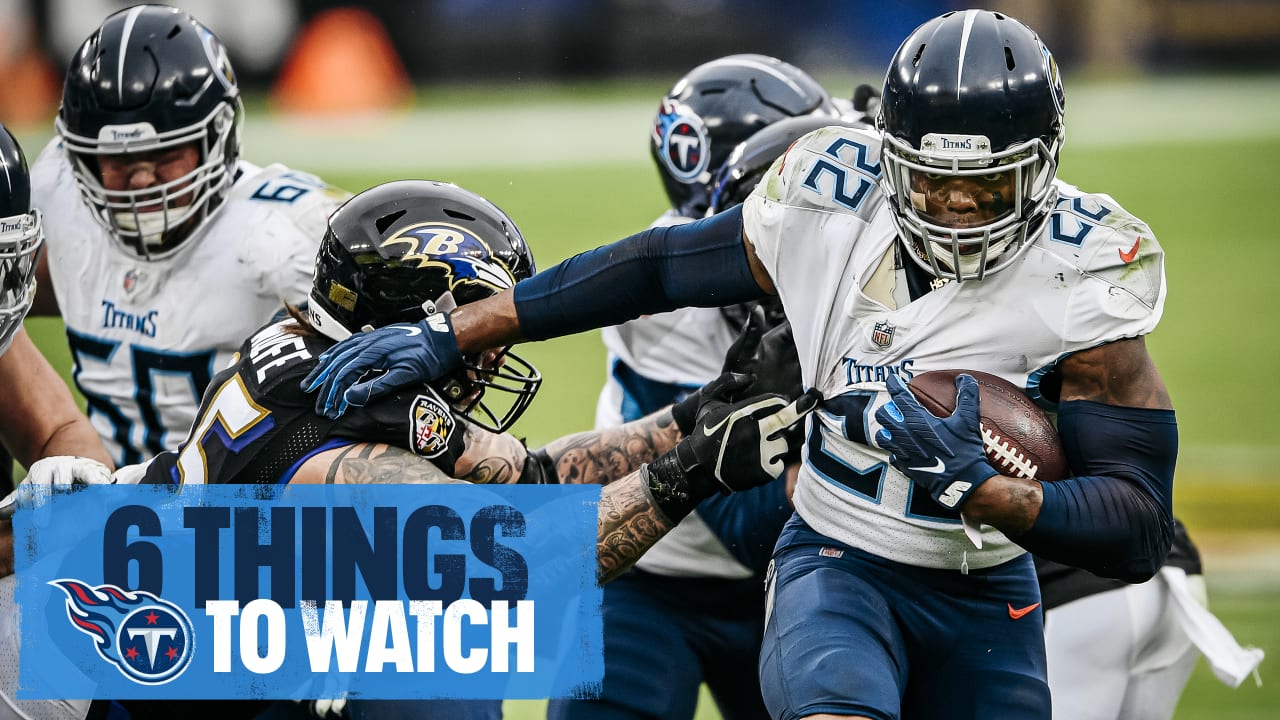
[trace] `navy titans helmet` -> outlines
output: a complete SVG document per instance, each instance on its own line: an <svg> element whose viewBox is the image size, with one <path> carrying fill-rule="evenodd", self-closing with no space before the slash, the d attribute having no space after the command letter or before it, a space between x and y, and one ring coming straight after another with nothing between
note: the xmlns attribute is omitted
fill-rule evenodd
<svg viewBox="0 0 1280 720"><path fill-rule="evenodd" d="M315 329L337 342L354 333L396 323L417 322L430 315L493 296L536 273L533 257L517 226L504 212L483 197L452 184L421 180L400 180L382 184L355 195L332 213L318 253L306 315ZM500 353L465 357L464 368L438 388L471 422L497 433L507 430L527 408L542 381L534 365L505 349ZM504 394L496 398L489 390Z"/></svg>
<svg viewBox="0 0 1280 720"><path fill-rule="evenodd" d="M36 290L36 269L44 238L40 213L30 206L30 179L27 162L20 146L8 129L0 124L0 355L7 350L31 306Z"/></svg>
<svg viewBox="0 0 1280 720"><path fill-rule="evenodd" d="M221 41L207 28L185 11L162 5L136 5L109 16L79 48L70 62L55 127L70 161L81 193L97 221L131 252L152 260L171 253L200 227L222 203L233 182L239 154L243 110L237 80ZM107 190L103 185L97 160L104 156L160 151L194 142L200 153L197 167L181 178L143 190Z"/></svg>
<svg viewBox="0 0 1280 720"><path fill-rule="evenodd" d="M1058 197L1054 182L1059 154L1064 138L1064 95L1057 64L1038 36L1022 22L1003 14L980 9L946 13L918 27L902 44L892 60L886 76L877 123L883 135L881 184L892 206L897 229L912 258L934 276L958 280L979 279L1012 263L1046 220ZM924 212L924 196L912 188L912 179L960 177L992 179L1009 172L1014 197L1001 199L1006 209L987 223L957 228L934 223Z"/></svg>
<svg viewBox="0 0 1280 720"><path fill-rule="evenodd" d="M805 72L776 58L755 54L739 54L724 57L699 65L678 81L662 99L651 130L650 149L672 207L682 216L698 218L704 215L710 203L710 187L714 173L723 163L734 146L765 126L785 118L808 115L836 118L839 112L826 90Z"/></svg>

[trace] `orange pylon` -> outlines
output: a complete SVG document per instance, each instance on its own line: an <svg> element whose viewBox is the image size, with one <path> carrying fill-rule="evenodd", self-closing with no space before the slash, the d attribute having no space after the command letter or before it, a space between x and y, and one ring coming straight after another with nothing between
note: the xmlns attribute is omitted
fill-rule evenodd
<svg viewBox="0 0 1280 720"><path fill-rule="evenodd" d="M283 67L272 90L271 101L275 108L288 113L335 115L393 109L411 103L413 91L407 73L388 36L378 19L366 10L354 7L343 7L325 11L314 17L303 29L290 49Z"/></svg>

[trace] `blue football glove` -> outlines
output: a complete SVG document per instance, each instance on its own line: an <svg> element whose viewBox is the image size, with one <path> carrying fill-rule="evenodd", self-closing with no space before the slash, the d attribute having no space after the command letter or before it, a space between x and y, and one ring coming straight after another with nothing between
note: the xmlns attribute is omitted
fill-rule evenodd
<svg viewBox="0 0 1280 720"><path fill-rule="evenodd" d="M316 403L316 412L332 419L341 415L351 406L360 407L379 397L406 386L434 381L461 367L463 362L448 314L434 314L416 323L399 323L352 335L321 354L318 363L303 381L301 386L308 392L320 391Z"/></svg>
<svg viewBox="0 0 1280 720"><path fill-rule="evenodd" d="M981 484L997 473L985 456L979 421L979 387L973 376L961 374L956 378L957 398L955 411L948 418L938 418L921 405L898 376L890 374L885 383L893 400L876 411L876 420L884 427L876 435L877 444L891 453L890 462L912 480L926 488L935 501L946 508L958 509Z"/></svg>

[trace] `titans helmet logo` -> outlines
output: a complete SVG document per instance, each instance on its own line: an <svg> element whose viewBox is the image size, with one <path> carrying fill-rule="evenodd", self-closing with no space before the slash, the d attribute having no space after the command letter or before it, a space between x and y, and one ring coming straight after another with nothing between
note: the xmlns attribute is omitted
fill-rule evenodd
<svg viewBox="0 0 1280 720"><path fill-rule="evenodd" d="M659 157L671 176L678 181L686 183L695 181L706 171L710 158L710 148L705 127L698 116L689 112L681 105L669 99L663 99L652 130L655 143L659 148Z"/></svg>
<svg viewBox="0 0 1280 720"><path fill-rule="evenodd" d="M217 37L205 28L201 27L199 33L205 53L210 65L215 71L215 77L226 90L236 87L237 80L226 50Z"/></svg>
<svg viewBox="0 0 1280 720"><path fill-rule="evenodd" d="M49 583L65 591L68 618L74 627L94 639L96 650L102 658L116 667L128 678L140 684L155 685L167 683L180 675L189 665L194 647L194 637L190 620L179 607L150 593L142 591L129 592L112 585L90 586L73 579L60 579Z"/></svg>
<svg viewBox="0 0 1280 720"><path fill-rule="evenodd" d="M400 260L406 264L417 262L419 267L438 267L445 271L451 292L459 285L475 283L500 291L514 286L514 275L499 258L495 257L487 244L468 229L450 223L430 222L409 226L380 244L386 249L403 243L407 248Z"/></svg>

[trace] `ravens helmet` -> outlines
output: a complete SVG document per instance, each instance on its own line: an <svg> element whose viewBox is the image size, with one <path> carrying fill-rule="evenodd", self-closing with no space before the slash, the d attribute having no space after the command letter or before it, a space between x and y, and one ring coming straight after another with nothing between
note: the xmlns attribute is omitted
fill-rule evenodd
<svg viewBox="0 0 1280 720"><path fill-rule="evenodd" d="M891 204L898 232L911 250L908 255L935 276L959 280L976 279L1009 266L1046 220L1056 201L1055 179L1059 152L1064 139L1064 94L1056 61L1037 35L1029 27L1006 15L981 9L947 13L920 26L904 41L891 62L885 80L877 124L883 135L881 183ZM926 212L922 183L944 183L950 178L1001 183L1013 197L990 193L993 218L956 228L933 220Z"/></svg>
<svg viewBox="0 0 1280 720"><path fill-rule="evenodd" d="M725 160L733 147L767 125L784 118L807 115L835 118L840 114L829 95L818 82L801 70L776 58L755 54L739 54L724 57L698 66L678 81L662 99L651 132L651 151L672 207L684 217L703 217L709 205L712 175Z"/></svg>
<svg viewBox="0 0 1280 720"><path fill-rule="evenodd" d="M36 268L44 237L39 210L32 209L30 201L30 180L27 163L21 147L8 129L0 124L0 355L7 350L31 306L36 287Z"/></svg>
<svg viewBox="0 0 1280 720"><path fill-rule="evenodd" d="M399 180L378 185L352 197L330 215L327 231L319 249L307 313L313 328L337 342L354 333L396 323L411 323L496 294L535 274L534 260L518 228L504 212L483 197L452 184L421 180ZM541 383L541 375L533 365L505 349L466 357L464 368L437 388L472 422L494 432L506 431L526 409Z"/></svg>
<svg viewBox="0 0 1280 720"><path fill-rule="evenodd" d="M232 184L239 155L243 109L236 77L222 44L211 31L186 12L163 5L137 5L109 16L77 50L69 65L55 127L72 166L79 187L96 220L130 251L154 260L173 252L205 222L222 203ZM194 170L177 179L146 189L108 190L103 184L98 162L102 156L147 153L195 143L200 159Z"/></svg>

